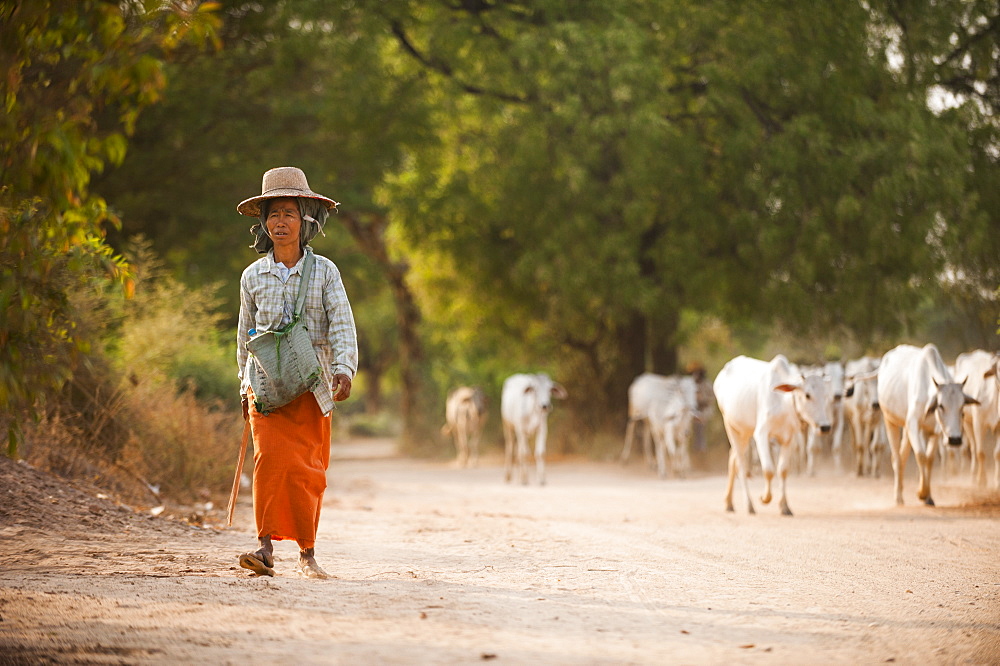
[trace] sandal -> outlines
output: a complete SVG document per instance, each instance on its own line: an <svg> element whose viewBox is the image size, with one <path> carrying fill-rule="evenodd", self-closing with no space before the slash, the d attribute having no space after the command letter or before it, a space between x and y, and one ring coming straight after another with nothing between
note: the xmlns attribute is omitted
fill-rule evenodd
<svg viewBox="0 0 1000 666"><path fill-rule="evenodd" d="M265 551L258 551L256 552L250 552L240 555L239 560L240 566L244 568L249 569L259 576L274 576L273 564L274 564L273 556Z"/></svg>

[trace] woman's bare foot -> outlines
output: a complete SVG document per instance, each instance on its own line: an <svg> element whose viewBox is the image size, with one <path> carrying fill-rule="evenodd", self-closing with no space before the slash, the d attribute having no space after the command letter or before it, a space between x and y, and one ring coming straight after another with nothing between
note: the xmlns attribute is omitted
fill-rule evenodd
<svg viewBox="0 0 1000 666"><path fill-rule="evenodd" d="M299 572L307 578L322 579L328 579L332 577L316 562L313 548L309 548L301 551L299 557Z"/></svg>

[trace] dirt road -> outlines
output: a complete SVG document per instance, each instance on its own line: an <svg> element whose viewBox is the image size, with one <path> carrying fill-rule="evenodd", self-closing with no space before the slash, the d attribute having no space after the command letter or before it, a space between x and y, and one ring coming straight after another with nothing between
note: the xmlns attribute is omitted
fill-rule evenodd
<svg viewBox="0 0 1000 666"><path fill-rule="evenodd" d="M296 546L279 542L275 578L256 578L236 567L236 555L253 544L249 492L242 497L234 530L199 529L114 508L114 504L2 466L0 524L0 663L257 663L276 660L299 664L469 664L487 661L516 664L988 664L1000 662L1000 494L972 491L964 480L934 484L935 509L916 504L914 477L907 478L907 507L893 506L890 480L856 479L831 473L790 478L791 518L780 516L775 502L749 517L738 499L736 514L724 513L722 472L661 481L637 462L627 467L562 459L550 462L547 487L504 485L497 458L473 470L456 470L446 464L364 455L364 444L336 449L317 548L318 561L337 578L319 582L295 577Z"/></svg>

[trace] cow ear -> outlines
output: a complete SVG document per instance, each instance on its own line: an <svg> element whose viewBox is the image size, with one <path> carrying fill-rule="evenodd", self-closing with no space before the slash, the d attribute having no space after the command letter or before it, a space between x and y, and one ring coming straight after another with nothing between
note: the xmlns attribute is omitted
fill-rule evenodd
<svg viewBox="0 0 1000 666"><path fill-rule="evenodd" d="M559 399L568 399L568 393L562 385L557 382L553 382L552 387L552 395Z"/></svg>
<svg viewBox="0 0 1000 666"><path fill-rule="evenodd" d="M786 392L791 392L797 389L801 388L801 386L793 384L784 383L775 386L772 390Z"/></svg>
<svg viewBox="0 0 1000 666"><path fill-rule="evenodd" d="M964 404L969 405L979 405L981 404L977 399L973 397L963 393L964 400Z"/></svg>

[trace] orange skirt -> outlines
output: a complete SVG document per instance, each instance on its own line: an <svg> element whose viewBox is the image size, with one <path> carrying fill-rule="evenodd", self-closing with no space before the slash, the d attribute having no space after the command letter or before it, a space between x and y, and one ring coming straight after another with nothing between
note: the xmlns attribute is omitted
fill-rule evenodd
<svg viewBox="0 0 1000 666"><path fill-rule="evenodd" d="M331 415L323 415L312 392L307 392L290 403L265 416L256 411L250 395L250 419L254 448L253 503L258 537L270 536L274 540L296 540L301 550L314 547L324 493L327 485L326 473L330 455Z"/></svg>

